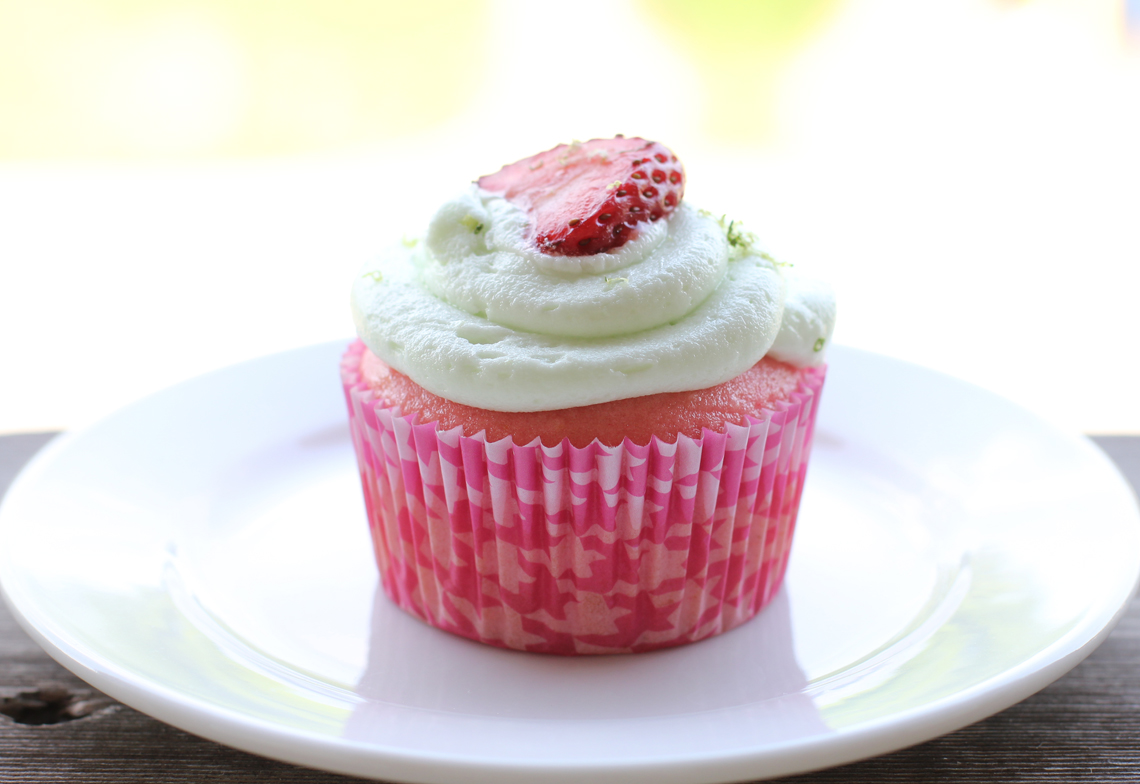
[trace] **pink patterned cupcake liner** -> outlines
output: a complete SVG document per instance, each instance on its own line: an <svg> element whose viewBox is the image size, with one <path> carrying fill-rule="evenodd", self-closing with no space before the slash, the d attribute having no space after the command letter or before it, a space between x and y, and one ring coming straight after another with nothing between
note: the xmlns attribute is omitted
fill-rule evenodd
<svg viewBox="0 0 1140 784"><path fill-rule="evenodd" d="M706 430L696 439L680 434L672 445L655 437L647 444L573 446L567 441L553 447L463 435L462 427L438 432L435 422L423 424L376 399L358 372L364 344L357 339L342 358L341 372L377 563L385 592L401 608L435 627L488 644L519 650L563 654L636 653L693 642L731 629L751 618L775 596L785 573L808 460L825 368L809 369L791 398L744 425L729 425L724 434Z"/></svg>

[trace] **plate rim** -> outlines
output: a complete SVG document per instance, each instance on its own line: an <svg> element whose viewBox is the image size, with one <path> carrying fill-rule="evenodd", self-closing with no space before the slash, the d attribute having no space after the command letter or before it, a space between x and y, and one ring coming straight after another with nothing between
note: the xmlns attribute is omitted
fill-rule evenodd
<svg viewBox="0 0 1140 784"><path fill-rule="evenodd" d="M625 782L635 775L644 781L690 783L775 777L820 770L885 754L953 732L1012 706L1048 685L1080 663L1108 637L1140 588L1140 557L1133 561L1131 587L1105 623L1105 609L1094 619L1084 618L1059 639L1010 668L962 690L914 708L817 736L756 745L731 751L686 752L675 758L631 758L618 762L547 758L542 764L409 749L316 734L218 706L131 672L128 668L84 649L39 610L34 598L13 587L0 567L0 593L17 623L59 664L116 700L182 730L234 748L302 766L348 775L442 784L460 779L466 782L549 781L576 781L588 774L595 782ZM63 432L38 451L13 480L0 504L0 540L4 533L12 502L83 435L140 404L172 390L259 363L314 352L342 350L348 340L329 341L254 358L198 376L146 396L78 430ZM855 348L836 346L843 354L905 365L912 371L934 375L941 381L965 386L1020 409L1076 447L1092 451L1131 499L1131 524L1140 523L1140 505L1133 490L1114 462L1086 436L1070 434L993 392L921 365Z"/></svg>

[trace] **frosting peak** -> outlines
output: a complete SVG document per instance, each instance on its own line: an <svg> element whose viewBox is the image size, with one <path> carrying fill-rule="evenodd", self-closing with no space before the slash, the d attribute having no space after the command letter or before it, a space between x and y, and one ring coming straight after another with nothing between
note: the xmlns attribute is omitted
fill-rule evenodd
<svg viewBox="0 0 1140 784"><path fill-rule="evenodd" d="M606 338L641 332L685 317L711 294L723 278L728 261L727 243L718 227L682 205L674 219L648 224L638 237L611 252L578 257L552 256L540 253L525 235L527 216L511 203L472 186L472 190L445 204L432 221L423 248L412 257L424 288L437 298L471 315L520 331L567 338Z"/></svg>

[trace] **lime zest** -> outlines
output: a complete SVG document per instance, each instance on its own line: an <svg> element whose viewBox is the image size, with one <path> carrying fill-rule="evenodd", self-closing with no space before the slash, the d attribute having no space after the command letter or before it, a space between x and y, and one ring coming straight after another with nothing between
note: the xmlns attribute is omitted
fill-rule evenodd
<svg viewBox="0 0 1140 784"><path fill-rule="evenodd" d="M367 272L362 275L362 278L369 279L375 283L380 283L383 279L383 274L377 270Z"/></svg>
<svg viewBox="0 0 1140 784"><path fill-rule="evenodd" d="M755 234L744 229L743 222L735 220L728 220L726 213L718 216L704 209L697 209L698 214L704 217L715 219L725 232L726 240L730 247L730 260L737 261L749 256L755 256L777 267L792 267L792 263L780 261L767 252L758 248L759 239Z"/></svg>
<svg viewBox="0 0 1140 784"><path fill-rule="evenodd" d="M813 348L813 351L818 353L822 350L825 344L825 340L822 336L815 341Z"/></svg>
<svg viewBox="0 0 1140 784"><path fill-rule="evenodd" d="M743 225L734 220L729 222L726 228L726 238L731 247L743 249L745 252L749 251L756 238L753 234L744 230ZM721 221L722 225L726 216L722 216Z"/></svg>
<svg viewBox="0 0 1140 784"><path fill-rule="evenodd" d="M730 247L730 252L733 259L738 260L750 255L758 255L753 246L759 242L756 235L745 230L742 222L734 220L728 220L727 215L723 214L716 219L718 223L725 232L726 239Z"/></svg>
<svg viewBox="0 0 1140 784"><path fill-rule="evenodd" d="M467 215L459 222L464 226L470 230L475 234L479 234L484 228L484 224L480 222L473 216Z"/></svg>

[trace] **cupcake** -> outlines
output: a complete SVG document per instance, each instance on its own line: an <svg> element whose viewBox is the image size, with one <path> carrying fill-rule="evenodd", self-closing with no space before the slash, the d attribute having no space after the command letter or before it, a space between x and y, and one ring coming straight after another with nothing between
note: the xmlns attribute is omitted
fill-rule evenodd
<svg viewBox="0 0 1140 784"><path fill-rule="evenodd" d="M344 354L341 371L382 589L398 606L433 626L489 645L565 655L639 652L694 642L736 627L758 613L778 592L786 567L810 449L835 309L830 290L776 262L737 224L682 203L686 176L675 154L658 142L620 137L559 146L482 177L439 208L422 237L387 251L366 266L352 288L352 309L359 337Z"/></svg>

